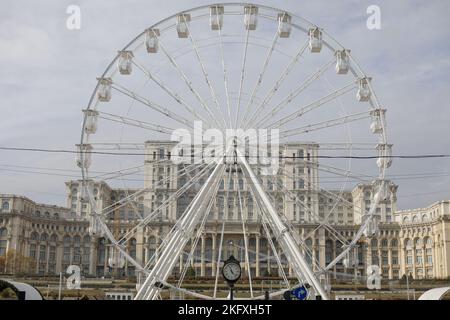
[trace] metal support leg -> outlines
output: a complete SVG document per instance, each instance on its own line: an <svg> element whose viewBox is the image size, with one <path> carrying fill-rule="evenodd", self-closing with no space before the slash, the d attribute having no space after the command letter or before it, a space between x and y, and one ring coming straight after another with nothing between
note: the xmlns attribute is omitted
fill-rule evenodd
<svg viewBox="0 0 450 320"><path fill-rule="evenodd" d="M260 200L267 210L268 216L269 224L278 237L279 243L283 246L284 252L289 261L292 265L297 278L301 279L305 279L324 300L328 300L328 296L326 292L319 281L315 276L313 272L302 255L292 236L289 232L289 230L284 224L261 186L259 181L253 172L242 153L237 150L239 161L242 165L244 171L252 181L252 187L255 195L259 196Z"/></svg>

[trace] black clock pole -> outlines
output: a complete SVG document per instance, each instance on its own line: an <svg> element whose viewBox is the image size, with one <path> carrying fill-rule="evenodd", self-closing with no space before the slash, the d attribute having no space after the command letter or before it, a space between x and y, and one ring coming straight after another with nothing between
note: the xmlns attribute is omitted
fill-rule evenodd
<svg viewBox="0 0 450 320"><path fill-rule="evenodd" d="M230 294L230 299L231 301L234 300L234 284L232 283L227 283L229 284Z"/></svg>

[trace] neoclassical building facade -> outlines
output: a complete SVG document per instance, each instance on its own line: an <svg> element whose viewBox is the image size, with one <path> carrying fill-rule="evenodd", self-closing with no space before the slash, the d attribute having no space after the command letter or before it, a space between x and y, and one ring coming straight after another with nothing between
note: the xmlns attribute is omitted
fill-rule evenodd
<svg viewBox="0 0 450 320"><path fill-rule="evenodd" d="M85 184L78 180L66 182L67 203L65 207L39 204L23 196L0 194L0 256L6 256L1 272L18 272L45 275L55 275L65 271L69 265L79 265L85 276L135 276L135 268L127 262L122 266L111 267L109 261L115 250L105 238L92 236L89 232L89 217L93 210L104 213L106 223L116 239L129 233L148 214L155 213L155 218L146 225L138 228L128 238L126 249L130 256L141 264L152 264L152 257L157 257L160 244L183 213L205 180L200 178L180 196L175 193L201 172L202 165L193 168L176 162L171 158L172 142L162 141L148 141L146 145L144 184L147 192L134 196L138 189L113 188L104 181L90 181L89 187L94 198L95 208L85 198ZM373 196L373 184L359 184L349 191L325 190L320 187L317 157L319 146L312 143L290 143L280 146L280 165L276 175L259 175L261 184L265 187L276 209L303 242L302 251L315 269L328 264L342 251L342 245L354 238ZM389 183L389 197L380 202L376 208L379 230L376 237L361 238L348 263L341 261L331 271L331 276L337 278L347 274L364 276L368 265L379 265L384 279L397 279L410 274L415 278L448 278L450 274L450 201L440 201L426 208L400 211L396 207L397 185ZM278 266L274 252L280 252L276 239L264 227L259 206L252 196L246 180L241 171L229 169L225 172L219 184L217 193L206 219L204 228L194 249L193 266L198 276L210 277L215 275L219 253L222 261L231 254L243 262L247 259L252 276L257 277L280 275L284 272L288 276L292 275L284 256L280 255L283 271ZM174 269L174 275L180 274L186 264L190 246L195 244L194 237ZM25 270L8 252L28 259L30 266ZM120 200L131 197L132 201L120 206ZM320 226L317 221L326 222L331 228ZM250 253L245 257L245 245ZM222 242L222 227L225 221L225 225ZM244 242L244 232L249 242ZM247 264L243 264L246 274Z"/></svg>

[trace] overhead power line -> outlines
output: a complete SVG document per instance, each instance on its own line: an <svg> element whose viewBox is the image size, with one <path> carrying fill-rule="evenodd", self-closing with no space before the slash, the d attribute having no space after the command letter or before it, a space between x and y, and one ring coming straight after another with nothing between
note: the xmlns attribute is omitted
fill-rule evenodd
<svg viewBox="0 0 450 320"><path fill-rule="evenodd" d="M400 155L382 156L378 155L364 156L336 155L310 155L309 158L324 159L362 159L360 160L369 159L387 158L408 159L438 158L450 158L450 154L418 154L416 155ZM52 153L64 153L77 154L81 152L76 150L58 149L29 148L7 147L0 147L0 150L11 151L39 152ZM117 152L95 151L82 151L83 154L115 155L124 156L151 156L154 154L144 153ZM294 156L248 156L255 158L270 158L293 159L303 159L306 157ZM223 157L233 158L233 155L224 155ZM217 157L212 157L202 156L202 158L219 158ZM165 157L174 156L169 154L164 154ZM187 155L186 157L194 157L194 155Z"/></svg>

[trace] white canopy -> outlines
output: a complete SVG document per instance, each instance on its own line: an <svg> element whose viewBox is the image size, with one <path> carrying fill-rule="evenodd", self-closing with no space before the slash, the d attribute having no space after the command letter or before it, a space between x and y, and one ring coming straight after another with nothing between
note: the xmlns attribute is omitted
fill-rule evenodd
<svg viewBox="0 0 450 320"><path fill-rule="evenodd" d="M450 291L450 287L440 287L442 288L437 288L431 289L425 292L420 296L418 300L441 300L444 296L446 293Z"/></svg>

